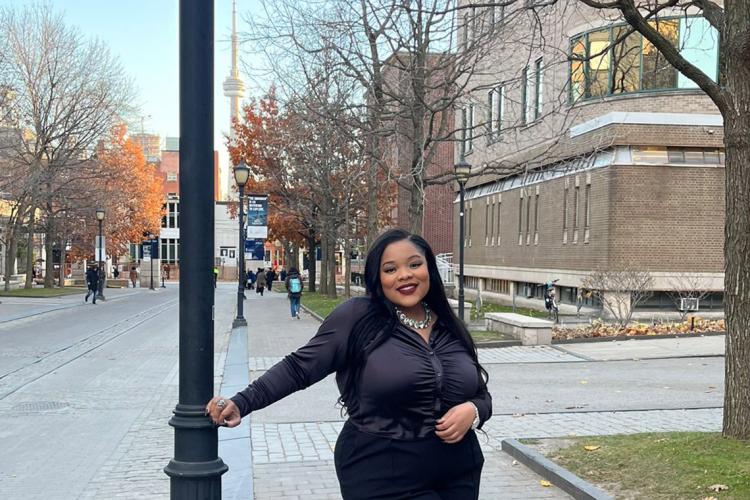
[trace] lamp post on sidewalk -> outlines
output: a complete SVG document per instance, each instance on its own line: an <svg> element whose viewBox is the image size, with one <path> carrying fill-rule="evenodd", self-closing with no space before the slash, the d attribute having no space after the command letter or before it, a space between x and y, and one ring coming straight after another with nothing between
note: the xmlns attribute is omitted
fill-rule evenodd
<svg viewBox="0 0 750 500"><path fill-rule="evenodd" d="M96 218L98 222L99 230L99 241L97 247L97 259L99 268L97 290L97 299L102 300L106 300L103 293L104 285L105 285L106 273L103 262L104 258L104 245L102 228L105 215L105 210L101 208L96 210ZM61 266L61 273L64 268L64 262Z"/></svg>
<svg viewBox="0 0 750 500"><path fill-rule="evenodd" d="M244 162L240 162L234 169L234 177L239 190L239 250L237 255L239 276L238 279L237 312L232 327L246 326L247 322L244 316L244 303L243 305L245 282L244 250L245 244L244 217L244 189L249 177L249 169Z"/></svg>
<svg viewBox="0 0 750 500"><path fill-rule="evenodd" d="M458 163L454 165L454 171L456 179L459 184L460 195L459 214L459 290L458 294L459 308L459 318L464 322L464 260L465 218L464 214L465 202L465 185L471 172L471 165L467 162L462 154Z"/></svg>
<svg viewBox="0 0 750 500"><path fill-rule="evenodd" d="M175 432L173 457L164 470L170 478L170 500L198 499L221 500L221 476L229 469L218 455L218 429L205 414L205 406L214 394L214 291L212 274L214 247L214 182L213 178L214 90L214 2L202 0L179 0L179 57L180 149L179 154L181 174L180 181L181 206L179 316L179 397L170 423Z"/></svg>

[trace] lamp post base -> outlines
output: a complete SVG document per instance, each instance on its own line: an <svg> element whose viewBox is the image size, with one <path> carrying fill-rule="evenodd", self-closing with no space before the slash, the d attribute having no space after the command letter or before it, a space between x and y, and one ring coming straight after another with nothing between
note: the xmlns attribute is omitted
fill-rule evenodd
<svg viewBox="0 0 750 500"><path fill-rule="evenodd" d="M243 317L239 317L234 319L232 324L232 328L236 328L242 326L247 326L247 320Z"/></svg>

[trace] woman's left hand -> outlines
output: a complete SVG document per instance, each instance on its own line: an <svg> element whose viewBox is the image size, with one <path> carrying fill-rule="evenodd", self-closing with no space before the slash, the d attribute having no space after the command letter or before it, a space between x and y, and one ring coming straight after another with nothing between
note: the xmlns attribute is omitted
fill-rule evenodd
<svg viewBox="0 0 750 500"><path fill-rule="evenodd" d="M446 443L453 444L461 441L465 435L470 429L475 416L474 404L467 402L455 406L448 410L444 416L437 421L436 430L436 435Z"/></svg>

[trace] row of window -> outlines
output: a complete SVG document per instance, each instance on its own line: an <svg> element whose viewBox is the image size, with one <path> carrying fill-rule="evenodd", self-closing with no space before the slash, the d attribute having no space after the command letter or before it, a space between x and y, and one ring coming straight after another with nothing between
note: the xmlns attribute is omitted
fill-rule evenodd
<svg viewBox="0 0 750 500"><path fill-rule="evenodd" d="M580 99L644 91L698 87L695 83L677 71L656 48L653 44L638 33L629 33L631 27L620 24L582 34L571 39L570 88L570 99L574 102ZM702 17L660 19L649 21L650 25L674 46L684 58L715 80L718 70L718 32Z"/></svg>
<svg viewBox="0 0 750 500"><path fill-rule="evenodd" d="M488 30L494 30L496 26L504 21L505 15L505 5L489 6L481 10L473 6L471 9L466 9L463 15L462 29L461 48L464 52L468 49L470 42L474 40L481 32Z"/></svg>
<svg viewBox="0 0 750 500"><path fill-rule="evenodd" d="M521 78L520 121L521 125L526 125L540 118L543 110L544 77L544 67L543 58L538 58L531 67L527 66L523 69ZM506 85L499 85L488 91L483 122L488 143L495 141L499 138L504 125L506 106ZM459 142L460 154L465 154L473 151L475 131L480 125L477 120L476 105L472 102L460 110L460 121L461 138Z"/></svg>
<svg viewBox="0 0 750 500"><path fill-rule="evenodd" d="M589 243L591 220L591 177L587 175L585 182L582 187L578 177L565 179L563 191L562 212L562 238L563 244L571 243L576 245L581 237L584 243ZM540 213L540 189L538 185L534 191L527 188L519 190L517 227L518 245L532 245L538 245L539 241ZM484 225L484 246L493 246L501 244L502 195L498 194L486 197L485 202ZM466 228L464 245L471 247L472 229L473 202L469 202L465 208Z"/></svg>
<svg viewBox="0 0 750 500"><path fill-rule="evenodd" d="M166 204L166 214L162 217L162 221L161 228L179 228L179 201L168 201Z"/></svg>

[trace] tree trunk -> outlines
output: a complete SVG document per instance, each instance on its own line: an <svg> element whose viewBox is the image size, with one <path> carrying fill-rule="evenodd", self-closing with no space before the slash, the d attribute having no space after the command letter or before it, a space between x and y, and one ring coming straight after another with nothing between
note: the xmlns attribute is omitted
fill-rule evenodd
<svg viewBox="0 0 750 500"><path fill-rule="evenodd" d="M725 147L726 157L725 174L726 198L725 253L725 296L726 337L725 390L723 436L741 439L750 439L750 210L750 135L750 113L745 111L732 118L725 117ZM750 102L750 75L745 81L746 92L744 102Z"/></svg>
<svg viewBox="0 0 750 500"><path fill-rule="evenodd" d="M410 197L409 216L410 220L409 231L414 234L422 235L424 204L424 185L422 175L412 175L412 181L410 192Z"/></svg>
<svg viewBox="0 0 750 500"><path fill-rule="evenodd" d="M12 275L15 274L16 268L17 239L15 229L7 241L6 248L5 274L4 291L10 291L10 280Z"/></svg>
<svg viewBox="0 0 750 500"><path fill-rule="evenodd" d="M351 240L352 236L350 233L350 228L351 224L350 221L349 198L347 195L345 211L345 222L344 229L345 233L344 242L344 254L342 263L344 267L344 295L347 299L351 297Z"/></svg>
<svg viewBox="0 0 750 500"><path fill-rule="evenodd" d="M55 230L54 225L54 220L52 215L48 215L46 232L45 233L45 239L44 243L46 256L45 263L45 267L44 288L54 288L54 268L53 255L54 233Z"/></svg>
<svg viewBox="0 0 750 500"><path fill-rule="evenodd" d="M308 251L308 290L311 292L316 292L316 240L314 230L310 229L308 233L307 241Z"/></svg>
<svg viewBox="0 0 750 500"><path fill-rule="evenodd" d="M60 288L65 288L66 254L66 250L65 245L66 239L66 235L62 235L60 239L59 246L60 244L60 269L59 280L58 284Z"/></svg>
<svg viewBox="0 0 750 500"><path fill-rule="evenodd" d="M329 272L328 297L331 298L337 298L336 275L336 251L337 243L335 238L330 238L329 243L329 247L328 256L329 262L328 266Z"/></svg>
<svg viewBox="0 0 750 500"><path fill-rule="evenodd" d="M28 289L32 288L33 280L34 259L33 256L34 243L35 223L35 215L36 209L32 204L30 211L28 229L26 255L26 278L24 288Z"/></svg>
<svg viewBox="0 0 750 500"><path fill-rule="evenodd" d="M325 225L321 234L321 247L320 288L319 292L324 295L328 295L328 250L329 252L328 238L326 235L327 231Z"/></svg>

